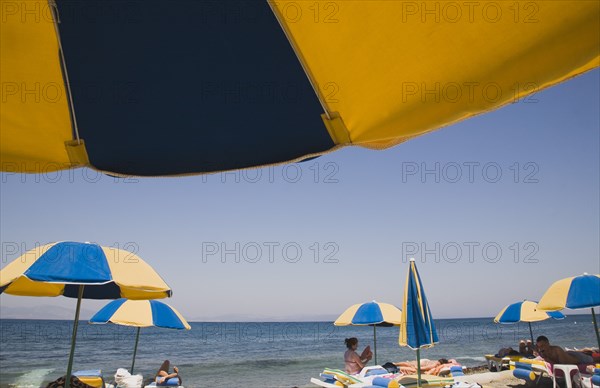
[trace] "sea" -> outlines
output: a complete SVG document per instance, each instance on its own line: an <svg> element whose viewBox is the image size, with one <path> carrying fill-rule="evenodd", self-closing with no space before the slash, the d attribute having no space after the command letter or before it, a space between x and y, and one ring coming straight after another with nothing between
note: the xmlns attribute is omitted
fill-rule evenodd
<svg viewBox="0 0 600 388"><path fill-rule="evenodd" d="M270 388L311 387L310 378L315 377L326 367L343 369L344 338L352 337L359 338L359 350L370 344L373 351L373 326L358 326L336 327L330 322L190 322L192 330L184 331L142 327L140 336L134 372L143 374L145 380L153 377L162 362L167 359L174 365L178 366L186 388L219 387ZM0 319L0 388L17 387L42 387L66 373L72 330L72 321ZM472 318L468 319L440 319L435 321L440 342L433 347L421 350L421 359L453 358L463 365L471 367L485 365L484 354L494 354L501 348L510 346L516 348L520 339L530 338L529 325L525 323L507 325L493 323L493 318ZM136 328L113 325L92 325L83 320L79 325L74 360L74 370L101 369L106 382L113 381L117 368L131 368ZM553 344L571 348L578 348L597 345L591 315L572 315L561 321L550 320L532 323L533 336L546 335ZM376 327L378 363L416 359L415 351L398 345L399 327Z"/></svg>

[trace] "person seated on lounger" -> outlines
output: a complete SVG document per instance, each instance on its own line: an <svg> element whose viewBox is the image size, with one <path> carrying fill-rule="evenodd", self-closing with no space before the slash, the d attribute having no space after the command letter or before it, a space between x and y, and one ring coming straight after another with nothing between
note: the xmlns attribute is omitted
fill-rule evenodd
<svg viewBox="0 0 600 388"><path fill-rule="evenodd" d="M536 356L536 350L534 346L533 345L531 340L521 340L519 344L519 351L520 355L530 358L532 358Z"/></svg>
<svg viewBox="0 0 600 388"><path fill-rule="evenodd" d="M175 366L173 366L173 373L169 373L170 365L170 360L165 360L160 367L155 377L157 385L165 385L168 380L172 378L177 378L180 386L182 385L182 380L179 374L179 369Z"/></svg>
<svg viewBox="0 0 600 388"><path fill-rule="evenodd" d="M539 336L536 340L537 353L547 362L551 364L569 364L573 365L582 364L593 364L593 358L585 353L572 351L567 352L562 347L550 345L548 338L544 336Z"/></svg>
<svg viewBox="0 0 600 388"><path fill-rule="evenodd" d="M344 355L345 367L346 372L350 374L355 374L359 373L363 369L367 362L371 360L373 354L370 349L370 346L367 346L359 356L356 351L358 347L358 339L354 337L351 338L346 338L345 342L347 349Z"/></svg>

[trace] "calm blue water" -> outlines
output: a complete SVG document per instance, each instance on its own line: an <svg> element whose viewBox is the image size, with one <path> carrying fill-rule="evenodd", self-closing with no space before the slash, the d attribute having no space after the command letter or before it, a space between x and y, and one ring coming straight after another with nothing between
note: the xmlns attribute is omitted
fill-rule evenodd
<svg viewBox="0 0 600 388"><path fill-rule="evenodd" d="M308 387L310 377L317 377L324 367L343 368L344 338L354 336L359 338L360 348L373 343L373 327L334 327L331 322L249 323L191 323L192 331L181 331L151 328L142 329L136 361L136 372L151 378L164 359L168 359L179 367L186 387L238 387L257 388L280 387ZM70 321L18 320L0 320L0 388L15 387L38 387L58 377L66 372L72 326ZM453 319L436 321L441 344L421 352L424 359L455 358L465 366L476 366L484 364L483 354L496 352L501 347L516 346L519 339L530 337L527 324L505 325L494 324L491 318L479 319ZM91 325L81 322L78 333L74 369L102 369L108 382L119 367L130 368L136 329L113 325ZM570 347L594 346L596 342L593 330L591 315L572 315L561 321L546 321L532 325L534 336L545 334L555 344ZM415 359L415 352L397 345L398 328L377 328L378 363Z"/></svg>

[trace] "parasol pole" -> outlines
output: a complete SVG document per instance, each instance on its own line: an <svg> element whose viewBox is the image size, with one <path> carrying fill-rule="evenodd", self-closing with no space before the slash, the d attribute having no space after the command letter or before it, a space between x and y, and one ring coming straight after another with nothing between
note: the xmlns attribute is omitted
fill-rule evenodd
<svg viewBox="0 0 600 388"><path fill-rule="evenodd" d="M68 364L67 371L65 378L65 388L70 388L71 377L74 352L75 347L78 324L80 312L80 307L84 289L84 285L79 285L78 297L77 301L75 317L73 327L73 331L71 341L71 346Z"/></svg>
<svg viewBox="0 0 600 388"><path fill-rule="evenodd" d="M137 331L135 345L134 350L132 363L131 370L131 374L135 373L134 372L134 367L137 350L140 333L140 327L137 327Z"/></svg>
<svg viewBox="0 0 600 388"><path fill-rule="evenodd" d="M593 322L594 326L594 329L598 344L599 350L600 348L600 334L599 334L597 322L593 306L591 309Z"/></svg>
<svg viewBox="0 0 600 388"><path fill-rule="evenodd" d="M377 360L377 348L376 331L376 325L373 325L374 333L374 365L378 365Z"/></svg>
<svg viewBox="0 0 600 388"><path fill-rule="evenodd" d="M533 336L531 324L531 322L528 322L530 334L531 340L533 345L534 343L535 345L535 342Z"/></svg>
<svg viewBox="0 0 600 388"><path fill-rule="evenodd" d="M421 386L421 376L420 357L420 348L417 348L416 353L417 351L417 388L420 388Z"/></svg>

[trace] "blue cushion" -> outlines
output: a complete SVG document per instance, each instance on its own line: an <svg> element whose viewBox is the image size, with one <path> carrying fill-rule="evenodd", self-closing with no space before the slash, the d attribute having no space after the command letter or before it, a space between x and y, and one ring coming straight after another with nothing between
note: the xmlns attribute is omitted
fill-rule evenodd
<svg viewBox="0 0 600 388"><path fill-rule="evenodd" d="M535 376L531 369L522 369L516 368L518 369L513 370L513 375L518 378L521 379L528 381L533 381L535 378Z"/></svg>
<svg viewBox="0 0 600 388"><path fill-rule="evenodd" d="M101 370L81 370L73 373L73 375L78 376L91 376L102 377L102 373Z"/></svg>
<svg viewBox="0 0 600 388"><path fill-rule="evenodd" d="M380 368L373 368L375 369L368 370L366 374L364 375L367 376L378 375L389 374L389 373L386 369Z"/></svg>
<svg viewBox="0 0 600 388"><path fill-rule="evenodd" d="M179 386L179 379L175 377L173 378L171 378L161 383L157 383L158 386Z"/></svg>
<svg viewBox="0 0 600 388"><path fill-rule="evenodd" d="M515 368L519 369L532 370L532 364L528 363L514 362Z"/></svg>

